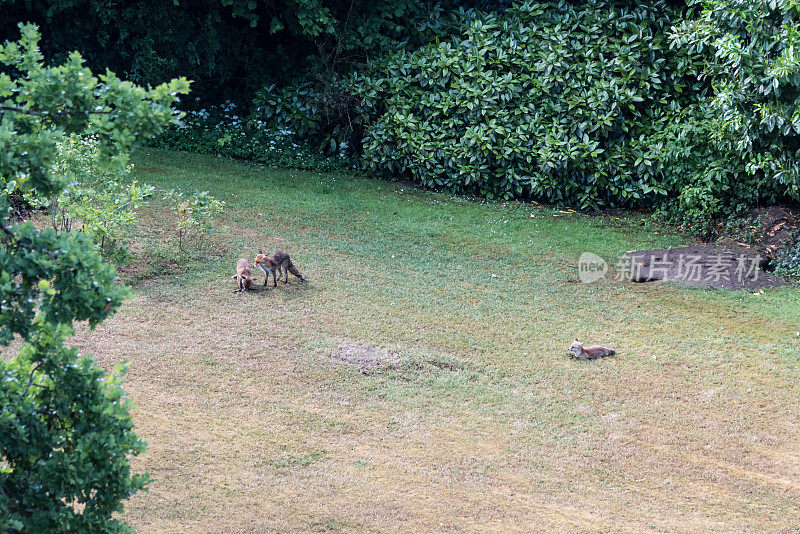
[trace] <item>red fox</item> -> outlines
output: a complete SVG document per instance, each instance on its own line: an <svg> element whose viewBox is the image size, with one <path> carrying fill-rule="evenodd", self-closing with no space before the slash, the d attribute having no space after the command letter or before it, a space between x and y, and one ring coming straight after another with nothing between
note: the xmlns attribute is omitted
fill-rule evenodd
<svg viewBox="0 0 800 534"><path fill-rule="evenodd" d="M265 279L264 286L267 286L270 274L274 275L273 276L274 287L277 287L276 277L277 265L271 256L264 255L260 249L254 261L254 266L259 267L264 271L266 276Z"/></svg>
<svg viewBox="0 0 800 534"><path fill-rule="evenodd" d="M575 358L582 360L601 358L603 357L615 355L615 350L601 346L597 346L583 347L583 343L580 343L577 338L576 338L569 348L568 351L572 353Z"/></svg>
<svg viewBox="0 0 800 534"><path fill-rule="evenodd" d="M236 279L239 287L235 292L251 291L252 279L249 262L248 260L243 258L243 259L238 260L236 270L237 274L231 277Z"/></svg>
<svg viewBox="0 0 800 534"><path fill-rule="evenodd" d="M288 254L283 251L279 251L271 256L264 255L262 250L260 250L254 262L256 266L260 267L264 270L266 277L264 284L266 287L270 273L273 275L273 286L277 287L277 278L285 276L284 282L288 284L288 274L290 273L299 278L303 281L307 280L305 276L296 269L292 263Z"/></svg>

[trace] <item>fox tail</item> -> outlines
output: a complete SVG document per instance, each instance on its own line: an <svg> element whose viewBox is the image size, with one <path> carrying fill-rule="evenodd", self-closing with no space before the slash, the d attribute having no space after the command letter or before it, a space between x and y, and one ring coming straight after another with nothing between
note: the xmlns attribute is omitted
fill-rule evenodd
<svg viewBox="0 0 800 534"><path fill-rule="evenodd" d="M299 278L303 281L307 281L306 277L301 273L300 273L294 265L290 261L288 264L288 269L290 273Z"/></svg>

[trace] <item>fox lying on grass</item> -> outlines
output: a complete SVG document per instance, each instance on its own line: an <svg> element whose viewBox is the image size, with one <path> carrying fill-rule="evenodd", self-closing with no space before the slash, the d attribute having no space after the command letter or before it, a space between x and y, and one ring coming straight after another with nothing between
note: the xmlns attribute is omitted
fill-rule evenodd
<svg viewBox="0 0 800 534"><path fill-rule="evenodd" d="M579 343L577 337L568 350L576 358L580 360L584 360L600 358L615 355L615 350L601 346L597 346L583 347L583 343Z"/></svg>
<svg viewBox="0 0 800 534"><path fill-rule="evenodd" d="M242 258L237 261L236 274L231 277L236 279L239 287L235 292L251 291L252 279L249 262L247 259Z"/></svg>
<svg viewBox="0 0 800 534"><path fill-rule="evenodd" d="M292 263L288 254L283 251L279 251L270 256L265 255L261 249L254 261L255 266L259 267L265 272L266 276L264 286L268 284L269 275L272 274L274 287L277 287L277 278L285 277L284 283L288 283L288 274L290 273L304 281L308 279L296 269Z"/></svg>

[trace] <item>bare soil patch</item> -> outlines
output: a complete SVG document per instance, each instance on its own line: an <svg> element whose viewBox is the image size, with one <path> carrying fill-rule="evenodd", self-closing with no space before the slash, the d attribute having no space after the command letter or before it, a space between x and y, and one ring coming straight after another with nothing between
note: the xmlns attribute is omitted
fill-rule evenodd
<svg viewBox="0 0 800 534"><path fill-rule="evenodd" d="M441 360L439 359L433 358L425 360L425 363L439 369L450 371L460 371L465 368L463 364L459 362L454 362Z"/></svg>
<svg viewBox="0 0 800 534"><path fill-rule="evenodd" d="M773 206L754 210L751 214L758 222L758 230L760 237L758 243L758 248L766 257L774 259L777 252L792 238L792 234L800 228L800 208L785 206Z"/></svg>
<svg viewBox="0 0 800 534"><path fill-rule="evenodd" d="M370 347L351 342L347 342L339 345L330 355L331 358L360 368L363 370L372 370L386 368L398 364L400 360L399 356L381 347Z"/></svg>
<svg viewBox="0 0 800 534"><path fill-rule="evenodd" d="M752 220L746 233L750 236L728 235L716 243L669 249L643 250L626 253L630 263L624 277L636 282L671 281L694 287L752 291L794 284L792 280L771 274L770 265L780 250L789 245L800 226L800 207L781 205L752 210L747 217ZM753 241L752 246L738 241L743 240L747 242Z"/></svg>

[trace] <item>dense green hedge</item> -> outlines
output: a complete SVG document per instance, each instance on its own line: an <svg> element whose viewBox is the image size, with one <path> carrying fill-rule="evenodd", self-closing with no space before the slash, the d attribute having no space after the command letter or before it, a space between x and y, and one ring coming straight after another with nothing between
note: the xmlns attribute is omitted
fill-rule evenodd
<svg viewBox="0 0 800 534"><path fill-rule="evenodd" d="M712 112L708 121L715 128L711 140L725 155L725 163L756 188L752 201L762 197L772 201L781 196L800 201L800 6L795 0L696 0L696 4L704 8L698 17L684 21L675 28L671 37L675 46L703 54L704 71L714 87L713 96L709 103Z"/></svg>
<svg viewBox="0 0 800 534"><path fill-rule="evenodd" d="M683 13L662 0L643 2L632 8L608 0L591 0L578 6L562 1L555 3L526 2L501 15L475 15L461 35L411 53L402 52L379 66L372 75L357 81L367 120L364 153L373 167L409 175L425 185L495 198L530 197L595 207L644 204L667 192L660 171L660 162L653 159L652 140L686 105L700 97L704 88L694 77L695 57L680 49L671 50L667 30Z"/></svg>

